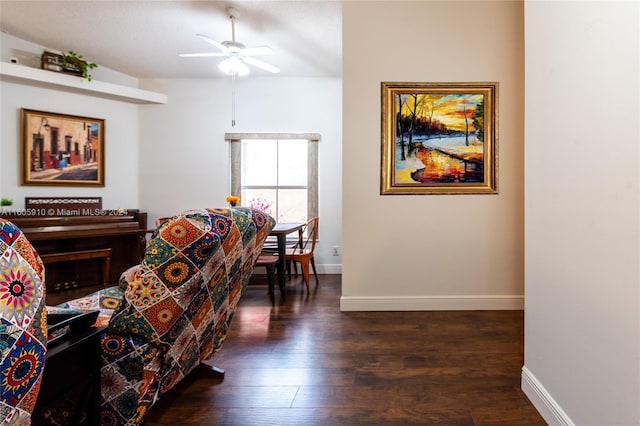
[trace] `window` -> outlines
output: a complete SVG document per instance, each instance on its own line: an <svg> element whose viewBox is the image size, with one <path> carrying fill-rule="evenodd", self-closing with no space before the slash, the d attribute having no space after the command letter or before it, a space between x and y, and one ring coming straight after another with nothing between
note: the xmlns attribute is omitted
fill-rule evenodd
<svg viewBox="0 0 640 426"><path fill-rule="evenodd" d="M226 139L231 142L231 193L240 196L242 206L261 208L280 222L305 222L310 218L318 215L318 143L321 137L316 134L239 134L226 134Z"/></svg>

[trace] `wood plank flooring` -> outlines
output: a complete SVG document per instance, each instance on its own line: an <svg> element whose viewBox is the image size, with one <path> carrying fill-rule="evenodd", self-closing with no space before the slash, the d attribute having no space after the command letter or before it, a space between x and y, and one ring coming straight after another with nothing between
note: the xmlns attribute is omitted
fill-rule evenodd
<svg viewBox="0 0 640 426"><path fill-rule="evenodd" d="M341 275L321 275L319 286L307 295L298 277L287 283L287 301L272 308L264 285L248 286L224 344L213 363L226 371L224 380L197 370L180 383L153 407L146 417L145 425L429 425L546 425L520 389L520 376L523 363L523 311L408 312L339 312Z"/></svg>

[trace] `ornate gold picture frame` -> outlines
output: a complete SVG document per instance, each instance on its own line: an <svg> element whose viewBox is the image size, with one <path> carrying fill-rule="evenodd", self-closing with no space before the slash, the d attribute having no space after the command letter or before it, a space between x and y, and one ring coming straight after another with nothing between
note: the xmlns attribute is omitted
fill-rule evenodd
<svg viewBox="0 0 640 426"><path fill-rule="evenodd" d="M381 82L382 133L381 160L381 194L497 194L497 123L498 83L403 83Z"/></svg>
<svg viewBox="0 0 640 426"><path fill-rule="evenodd" d="M105 186L105 119L100 119L25 109L21 109L21 151L22 185L95 186Z"/></svg>

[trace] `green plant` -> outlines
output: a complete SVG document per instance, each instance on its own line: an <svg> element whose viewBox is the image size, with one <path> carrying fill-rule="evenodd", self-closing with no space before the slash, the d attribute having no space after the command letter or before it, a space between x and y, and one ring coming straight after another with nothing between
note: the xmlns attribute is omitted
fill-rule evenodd
<svg viewBox="0 0 640 426"><path fill-rule="evenodd" d="M88 70L97 68L97 64L84 60L83 55L78 54L75 52L70 50L68 53L62 53L62 63L65 67L73 64L79 68L82 74L82 77L87 79L89 81L93 80L91 74L89 74Z"/></svg>
<svg viewBox="0 0 640 426"><path fill-rule="evenodd" d="M13 203L11 199L7 198L1 198L0 201L0 206L11 206Z"/></svg>

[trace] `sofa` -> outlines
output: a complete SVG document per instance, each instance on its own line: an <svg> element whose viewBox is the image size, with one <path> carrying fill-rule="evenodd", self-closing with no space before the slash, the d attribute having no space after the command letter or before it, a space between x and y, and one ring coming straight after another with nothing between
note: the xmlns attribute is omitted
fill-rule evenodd
<svg viewBox="0 0 640 426"><path fill-rule="evenodd" d="M42 261L35 250L20 229L7 220L0 218L0 425L27 425L31 423L31 414L35 405L41 383L47 348L47 333L45 307L44 269Z"/></svg>
<svg viewBox="0 0 640 426"><path fill-rule="evenodd" d="M100 425L131 425L140 423L151 406L203 361L212 357L221 347L242 293L246 286L265 239L275 224L275 220L263 212L246 208L185 210L157 227L149 240L142 262L123 273L118 286L105 289L80 299L70 301L50 310L92 311L99 309L100 313L96 325L107 325L101 336L101 386L102 404L100 410Z"/></svg>

